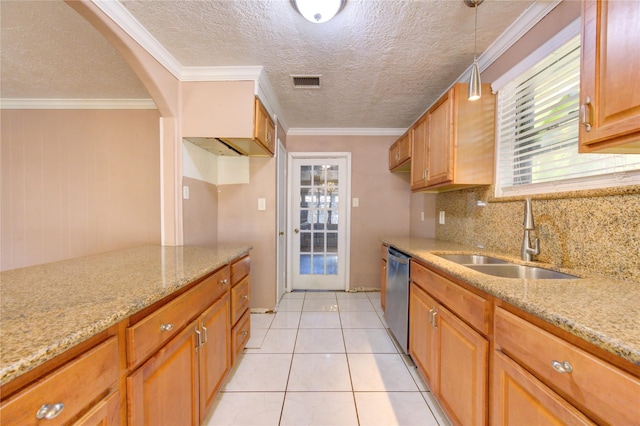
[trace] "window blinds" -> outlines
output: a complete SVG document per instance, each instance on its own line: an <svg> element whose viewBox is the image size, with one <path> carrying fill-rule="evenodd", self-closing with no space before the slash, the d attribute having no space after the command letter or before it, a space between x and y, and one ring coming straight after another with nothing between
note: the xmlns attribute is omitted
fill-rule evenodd
<svg viewBox="0 0 640 426"><path fill-rule="evenodd" d="M499 90L498 101L498 139L497 184L498 196L524 185L564 182L570 180L640 169L640 155L586 154L578 154L578 127L580 71L580 39L578 35Z"/></svg>

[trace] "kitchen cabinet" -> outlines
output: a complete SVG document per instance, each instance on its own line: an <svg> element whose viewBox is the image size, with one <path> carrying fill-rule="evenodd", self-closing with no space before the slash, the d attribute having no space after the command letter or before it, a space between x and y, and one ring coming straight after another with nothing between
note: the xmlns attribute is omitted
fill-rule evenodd
<svg viewBox="0 0 640 426"><path fill-rule="evenodd" d="M387 268L387 264L388 246L383 244L381 247L381 257L380 280L381 284L380 297L380 304L383 311L384 312L386 308L386 284Z"/></svg>
<svg viewBox="0 0 640 426"><path fill-rule="evenodd" d="M476 324L481 329L486 329L486 316L488 312L488 301L441 276L412 260L411 267L409 347L410 353L448 417L453 424L486 424L488 420L488 353L489 343L486 337L469 324ZM475 303L481 303L480 310L463 308Z"/></svg>
<svg viewBox="0 0 640 426"><path fill-rule="evenodd" d="M495 419L505 418L505 413L513 413L521 405L527 405L527 409L540 416L549 408L545 402L552 399L564 408L563 415L571 415L588 423L582 416L577 416L573 407L597 423L612 424L640 424L640 380L600 358L549 332L508 310L498 306L495 311L494 331L495 347L494 359L505 369L503 365L520 366L520 378L517 382L506 379L500 369L494 370L492 411ZM509 398L504 395L518 382L528 382L539 383L536 387L530 386L520 391L520 398Z"/></svg>
<svg viewBox="0 0 640 426"><path fill-rule="evenodd" d="M150 352L151 356L127 378L127 393L130 424L200 424L231 367L231 335L230 266L225 266L204 279L189 290L160 308L155 310L127 329L129 364L134 366ZM161 337L165 334L171 336L168 341ZM155 347L163 343L161 349Z"/></svg>
<svg viewBox="0 0 640 426"><path fill-rule="evenodd" d="M182 137L206 150L218 155L225 150L218 149L221 140L239 155L260 156L273 156L275 151L276 132L274 122L263 103L255 94L255 86L253 81L225 81L221 82L182 82Z"/></svg>
<svg viewBox="0 0 640 426"><path fill-rule="evenodd" d="M431 191L436 192L489 184L493 183L495 121L495 96L491 92L489 84L483 84L483 95L478 101L467 101L467 83L457 83L429 108L425 114L412 126L413 144L413 152L411 170L411 189L415 192Z"/></svg>
<svg viewBox="0 0 640 426"><path fill-rule="evenodd" d="M244 348L250 337L250 280L249 276L250 270L250 257L246 256L234 262L231 266L231 315L229 319L231 328L231 364L235 365L237 358Z"/></svg>
<svg viewBox="0 0 640 426"><path fill-rule="evenodd" d="M637 47L640 43L640 3L636 1L600 1L588 0L583 2L582 23L580 109L579 151L586 153L592 152L615 153L640 153L640 81L636 72L640 66L640 52Z"/></svg>
<svg viewBox="0 0 640 426"><path fill-rule="evenodd" d="M112 337L68 362L8 399L2 401L0 416L3 424L34 425L46 421L46 424L57 425L66 424L76 420L81 416L81 422L97 418L104 420L103 424L114 425L120 422L120 407L117 384L118 380L118 345L116 337Z"/></svg>
<svg viewBox="0 0 640 426"><path fill-rule="evenodd" d="M408 131L398 139L389 149L389 170L393 172L409 172L411 169L411 132Z"/></svg>

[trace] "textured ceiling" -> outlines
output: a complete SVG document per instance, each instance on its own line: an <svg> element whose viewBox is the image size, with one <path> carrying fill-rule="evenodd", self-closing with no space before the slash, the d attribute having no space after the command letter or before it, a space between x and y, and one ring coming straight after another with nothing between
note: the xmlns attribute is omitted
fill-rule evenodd
<svg viewBox="0 0 640 426"><path fill-rule="evenodd" d="M131 1L123 0L123 4L141 24L158 40L183 67L244 66L262 65L281 108L281 114L289 128L406 128L460 76L473 60L474 41L473 36L474 12L460 0L348 0L344 9L332 20L323 24L311 24L295 12L288 0L265 0ZM59 2L14 2L2 0L2 97L64 97L131 98L149 97L111 47L67 6ZM486 0L478 9L478 52L483 51L534 2L523 0ZM321 89L295 89L290 75L322 75ZM34 39L43 43L34 47Z"/></svg>

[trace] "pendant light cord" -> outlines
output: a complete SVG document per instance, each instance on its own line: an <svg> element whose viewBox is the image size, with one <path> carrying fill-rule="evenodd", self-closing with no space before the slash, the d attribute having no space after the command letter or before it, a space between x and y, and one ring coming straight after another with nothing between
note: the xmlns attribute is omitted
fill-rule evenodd
<svg viewBox="0 0 640 426"><path fill-rule="evenodd" d="M477 13L478 1L474 0L475 21L474 30L474 61L477 60Z"/></svg>

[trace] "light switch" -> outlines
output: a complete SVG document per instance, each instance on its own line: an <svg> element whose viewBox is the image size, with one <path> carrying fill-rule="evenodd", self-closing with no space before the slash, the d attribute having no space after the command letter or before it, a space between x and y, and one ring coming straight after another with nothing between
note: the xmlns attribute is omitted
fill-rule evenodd
<svg viewBox="0 0 640 426"><path fill-rule="evenodd" d="M189 190L189 186L185 186L187 185L183 186L183 199L188 200L190 196Z"/></svg>
<svg viewBox="0 0 640 426"><path fill-rule="evenodd" d="M264 198L259 198L258 201L258 210L261 211L266 211L266 199Z"/></svg>
<svg viewBox="0 0 640 426"><path fill-rule="evenodd" d="M445 225L445 211L440 211L439 214L439 224L443 225L444 223Z"/></svg>
<svg viewBox="0 0 640 426"><path fill-rule="evenodd" d="M355 196L352 200L352 207L359 207L359 198L355 198Z"/></svg>
<svg viewBox="0 0 640 426"><path fill-rule="evenodd" d="M425 219L424 211L422 212L421 213L421 221L424 221Z"/></svg>

